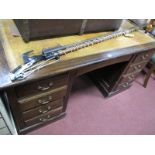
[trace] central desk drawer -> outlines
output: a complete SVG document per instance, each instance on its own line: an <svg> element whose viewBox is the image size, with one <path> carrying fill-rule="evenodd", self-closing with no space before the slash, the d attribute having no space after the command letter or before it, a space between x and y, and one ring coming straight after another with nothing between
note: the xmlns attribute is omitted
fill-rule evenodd
<svg viewBox="0 0 155 155"><path fill-rule="evenodd" d="M62 113L62 108L64 107L61 107L57 108L48 112L48 113L40 115L40 116L30 119L25 121L25 125L28 126L35 125L36 124L43 123L47 122L52 119L56 116L57 116Z"/></svg>
<svg viewBox="0 0 155 155"><path fill-rule="evenodd" d="M40 106L36 108L26 111L22 113L23 115L23 119L26 120L30 119L34 117L39 116L39 115L48 113L48 112L57 108L63 106L63 99L59 99L61 100L58 100L51 102L46 105Z"/></svg>
<svg viewBox="0 0 155 155"><path fill-rule="evenodd" d="M37 94L46 92L50 90L53 90L59 87L66 85L68 81L68 74L62 74L64 75L60 75L55 77L42 80L39 80L39 81L28 84L22 85L23 86L18 86L16 89L16 93L18 98L22 98L35 95Z"/></svg>
<svg viewBox="0 0 155 155"><path fill-rule="evenodd" d="M63 98L66 94L67 88L67 86L63 86L65 87L61 87L57 89L44 93L43 94L34 96L35 97L27 98L19 100L18 101L20 105L20 107L22 111L26 111L35 107L45 105L49 103L58 99L59 99Z"/></svg>

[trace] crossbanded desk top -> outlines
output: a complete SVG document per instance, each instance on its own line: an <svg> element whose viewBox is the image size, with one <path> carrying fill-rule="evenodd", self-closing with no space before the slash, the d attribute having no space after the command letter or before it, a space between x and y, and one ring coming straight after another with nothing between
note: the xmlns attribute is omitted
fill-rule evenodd
<svg viewBox="0 0 155 155"><path fill-rule="evenodd" d="M115 58L120 58L118 57L134 54L138 52L146 51L155 49L155 39L149 35L141 31L133 32L134 36L131 38L123 36L103 42L68 54L60 57L60 61L55 62L53 59L54 64L49 65L42 69L36 72L31 75L26 79L19 81L12 82L9 76L10 71L14 69L23 63L21 55L26 52L32 50L35 52L32 54L40 54L43 48L53 47L59 45L64 45L73 43L87 39L105 34L112 33L110 32L105 32L95 33L80 35L76 35L63 37L46 39L42 40L32 41L25 43L20 36L18 37L13 36L11 31L11 27L15 27L13 20L9 19L5 20L0 20L0 79L0 89L4 89L18 84L21 84L38 79L44 78L45 77L52 76L76 69L80 69L82 67L101 62L111 60L111 61ZM135 26L128 21L126 19L122 24L120 29L128 29Z"/></svg>
<svg viewBox="0 0 155 155"><path fill-rule="evenodd" d="M21 55L25 52L32 50L34 50L34 54L40 54L43 48L53 47L59 45L64 45L73 43L90 38L109 33L111 32L92 33L92 34L77 35L64 37L46 39L42 40L32 41L25 43L20 36L18 37L13 36L11 31L10 29L11 27L15 27L13 20L0 20L0 33L1 37L0 37L5 54L10 70L14 69L15 68L23 63L22 60ZM152 42L155 42L153 38L148 35L143 33L144 32L137 31L139 32L134 32L134 37L132 38L126 37L124 36L120 37L97 44L71 53L61 57L61 61L67 61L73 59L79 58L83 58L88 56L97 54L117 49L125 48L133 46L140 45ZM124 29L130 28L134 26L135 25L133 25L127 21L122 24L121 28ZM57 62L60 63L62 62Z"/></svg>

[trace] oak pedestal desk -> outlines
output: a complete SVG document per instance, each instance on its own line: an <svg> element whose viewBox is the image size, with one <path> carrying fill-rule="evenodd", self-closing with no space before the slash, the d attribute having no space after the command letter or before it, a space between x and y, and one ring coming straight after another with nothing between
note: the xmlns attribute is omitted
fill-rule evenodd
<svg viewBox="0 0 155 155"><path fill-rule="evenodd" d="M110 96L129 88L137 75L143 68L149 60L155 49L155 39L141 31L133 32L134 37L127 37L123 36L89 47L80 50L61 57L60 61L58 61L34 73L24 80L12 82L9 76L10 71L22 63L21 55L22 53L33 49L35 54L39 53L43 48L56 46L58 44L64 45L87 39L93 37L109 32L96 33L79 36L78 35L72 36L49 39L34 41L27 43L24 42L21 37L14 37L11 32L10 28L15 26L12 20L0 20L1 25L0 30L1 35L0 54L0 92L4 100L10 106L14 119L18 133L22 134L30 130L45 124L59 119L64 116L67 108L67 101L75 78L88 72L88 74L99 88L106 96ZM135 26L127 21L122 24L121 28L129 28Z"/></svg>

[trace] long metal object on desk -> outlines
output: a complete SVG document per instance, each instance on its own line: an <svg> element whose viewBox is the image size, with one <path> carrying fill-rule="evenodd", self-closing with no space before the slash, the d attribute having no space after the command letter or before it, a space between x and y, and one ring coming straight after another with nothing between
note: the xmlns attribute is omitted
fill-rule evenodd
<svg viewBox="0 0 155 155"><path fill-rule="evenodd" d="M11 73L10 72L10 77L12 81L25 79L27 77L34 72L48 65L49 60L50 60L54 59L59 60L60 56L76 51L80 49L100 43L111 39L119 37L124 35L125 36L131 33L139 30L138 26L127 30L121 31L117 31L107 35L104 35L93 38L86 40L63 46L58 46L54 48L51 48L43 49L41 55L35 55L31 57L29 57L29 54L31 51L23 54L24 64L18 67ZM38 63L39 62L41 63Z"/></svg>

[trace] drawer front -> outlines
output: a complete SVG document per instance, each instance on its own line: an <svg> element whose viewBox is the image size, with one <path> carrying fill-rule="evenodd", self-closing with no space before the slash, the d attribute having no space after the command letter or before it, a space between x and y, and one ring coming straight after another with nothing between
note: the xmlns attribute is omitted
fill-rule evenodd
<svg viewBox="0 0 155 155"><path fill-rule="evenodd" d="M68 74L65 74L55 77L47 79L42 80L28 84L27 84L20 86L17 87L16 90L17 97L20 98L31 96L41 93L46 92L50 90L53 90L67 84L68 78Z"/></svg>
<svg viewBox="0 0 155 155"><path fill-rule="evenodd" d="M131 64L129 68L126 72L126 74L132 73L135 72L139 72L145 67L147 63L145 62L138 64Z"/></svg>
<svg viewBox="0 0 155 155"><path fill-rule="evenodd" d="M63 99L55 101L49 103L46 105L35 108L25 112L23 112L23 119L26 120L30 119L39 115L47 113L52 110L56 109L56 108L64 106L63 105Z"/></svg>
<svg viewBox="0 0 155 155"><path fill-rule="evenodd" d="M25 121L25 125L27 126L36 125L34 124L38 124L42 123L40 124L47 122L53 118L53 117L57 116L62 113L62 108L64 107L61 107L57 108L48 112L48 113L40 115L39 117L36 117Z"/></svg>
<svg viewBox="0 0 155 155"><path fill-rule="evenodd" d="M137 55L133 63L139 63L144 62L148 62L152 55L152 53L150 52L145 52L145 53Z"/></svg>
<svg viewBox="0 0 155 155"><path fill-rule="evenodd" d="M0 119L0 129L5 127L6 126L4 121L1 117Z"/></svg>
<svg viewBox="0 0 155 155"><path fill-rule="evenodd" d="M132 73L127 75L123 75L121 79L119 84L128 83L133 82L136 77L137 76L139 72L135 72L137 73Z"/></svg>
<svg viewBox="0 0 155 155"><path fill-rule="evenodd" d="M18 100L18 101L20 105L21 110L24 111L31 109L35 107L45 105L51 102L64 97L66 95L67 87L68 86L64 86L54 90L55 91L51 91L47 93L45 93L41 95L36 96L31 98L20 100Z"/></svg>
<svg viewBox="0 0 155 155"><path fill-rule="evenodd" d="M119 91L127 88L130 87L132 82L124 82L126 83L122 83L117 86L114 90L117 91Z"/></svg>

